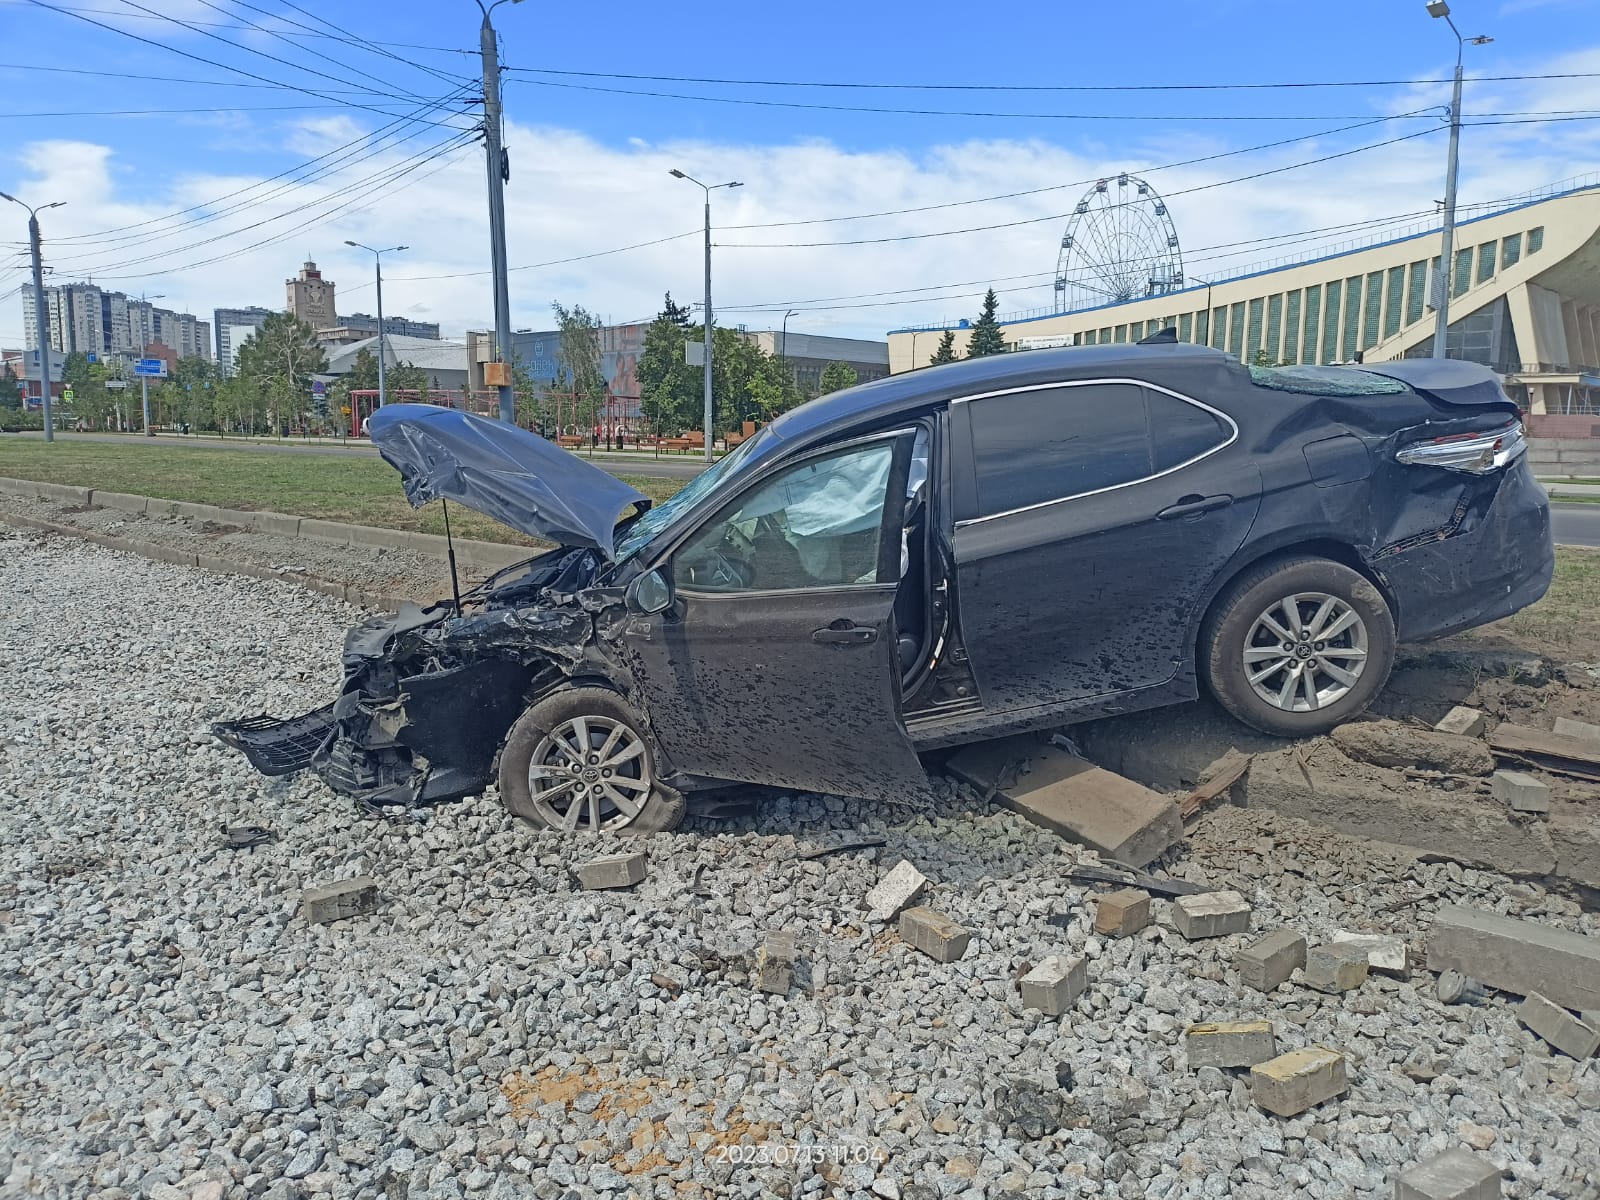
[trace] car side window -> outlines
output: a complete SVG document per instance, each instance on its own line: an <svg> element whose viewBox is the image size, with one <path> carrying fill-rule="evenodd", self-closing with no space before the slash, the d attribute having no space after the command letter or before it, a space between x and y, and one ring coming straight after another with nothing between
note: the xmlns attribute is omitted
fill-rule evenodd
<svg viewBox="0 0 1600 1200"><path fill-rule="evenodd" d="M1107 383L1065 387L1050 387L981 398L969 402L979 516L990 516L1138 480L1153 473L1151 443L1142 388L1135 384Z"/></svg>
<svg viewBox="0 0 1600 1200"><path fill-rule="evenodd" d="M1232 432L1228 424L1206 409L1162 392L1145 389L1153 445L1155 471L1165 471L1197 458L1227 441Z"/></svg>
<svg viewBox="0 0 1600 1200"><path fill-rule="evenodd" d="M886 441L846 450L796 465L755 486L690 536L673 559L677 585L691 590L723 592L794 590L878 583L884 511L894 458L894 443Z"/></svg>

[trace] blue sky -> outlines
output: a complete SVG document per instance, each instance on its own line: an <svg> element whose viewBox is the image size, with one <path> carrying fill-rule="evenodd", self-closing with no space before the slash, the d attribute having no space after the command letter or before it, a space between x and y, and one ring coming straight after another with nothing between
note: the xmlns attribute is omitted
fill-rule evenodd
<svg viewBox="0 0 1600 1200"><path fill-rule="evenodd" d="M1441 188L1445 143L1438 116L1451 69L1456 41L1416 0L1301 6L1222 0L1210 4L1056 5L1022 16L967 3L650 6L500 6L512 175L508 198L515 324L545 326L551 300L582 303L617 321L649 316L669 288L682 300L700 294L699 191L666 175L676 165L709 182L740 177L747 187L717 196L717 302L731 320L773 326L790 302L803 309L790 328L862 335L966 313L990 280L1008 311L1047 305L1064 220L1085 181L1122 169L1141 170L1169 202L1193 274L1216 273L1424 218ZM471 124L474 107L425 107L476 78L478 9L464 0L289 5L278 0L67 0L0 0L0 85L5 88L0 188L34 202L67 199L46 224L55 279L93 277L114 288L156 291L203 316L215 305L282 304L282 282L308 254L339 284L340 310L371 310L370 266L343 239L409 244L386 273L385 308L462 329L490 321L482 152L445 126ZM1466 51L1470 77L1574 73L1591 78L1468 83L1466 113L1600 115L1600 50L1593 0L1463 1L1454 12L1460 32L1496 38ZM1600 120L1551 121L1543 115L1465 131L1462 200L1486 202L1600 168ZM19 342L22 211L0 230L0 345ZM1400 80L1395 86L1006 92L994 86L1094 87ZM619 78L644 75L774 81L976 85L983 90L783 87ZM942 209L820 225L793 222L939 205L1043 188L1057 190ZM1291 144L1158 171L1155 167L1295 138ZM836 110L840 107L1000 113L983 117ZM298 165L327 153L327 174L299 180ZM556 261L673 237L642 249L564 264ZM1294 164L1382 142L1394 143L1304 168ZM147 109L182 111L137 116L46 115ZM432 124L393 124L422 112Z"/></svg>

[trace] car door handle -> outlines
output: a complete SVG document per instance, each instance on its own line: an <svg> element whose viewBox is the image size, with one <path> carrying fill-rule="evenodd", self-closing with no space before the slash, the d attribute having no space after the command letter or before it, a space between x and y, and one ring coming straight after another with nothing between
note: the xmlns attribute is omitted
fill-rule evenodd
<svg viewBox="0 0 1600 1200"><path fill-rule="evenodd" d="M1233 496L1224 494L1208 496L1190 495L1183 497L1176 503L1157 513L1157 520L1170 520L1197 516L1229 506L1233 503Z"/></svg>
<svg viewBox="0 0 1600 1200"><path fill-rule="evenodd" d="M815 630L812 635L812 640L818 643L850 646L870 644L877 639L877 631L874 627L859 626L843 621L837 621L827 627Z"/></svg>

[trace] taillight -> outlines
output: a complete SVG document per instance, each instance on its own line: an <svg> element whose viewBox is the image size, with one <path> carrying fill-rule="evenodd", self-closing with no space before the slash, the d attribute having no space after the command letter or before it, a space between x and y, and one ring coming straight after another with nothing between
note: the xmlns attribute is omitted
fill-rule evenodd
<svg viewBox="0 0 1600 1200"><path fill-rule="evenodd" d="M1514 421L1499 430L1452 435L1412 444L1399 451L1396 456L1398 462L1476 474L1486 474L1504 467L1526 452L1527 446L1521 421Z"/></svg>

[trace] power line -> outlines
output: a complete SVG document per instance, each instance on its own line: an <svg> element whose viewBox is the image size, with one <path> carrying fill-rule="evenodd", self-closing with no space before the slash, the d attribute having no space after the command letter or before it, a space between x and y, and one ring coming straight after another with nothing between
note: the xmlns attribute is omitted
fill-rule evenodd
<svg viewBox="0 0 1600 1200"><path fill-rule="evenodd" d="M1012 92L1068 92L1072 93L1198 91L1390 87L1453 83L1453 78L1328 81L1236 82L1173 84L1069 85L908 83L841 81L810 81L677 76L580 71L550 68L507 68L518 73L615 80L783 88L823 88L876 90ZM1468 77L1467 82L1489 82L1600 78L1600 72L1504 75Z"/></svg>
<svg viewBox="0 0 1600 1200"><path fill-rule="evenodd" d="M722 248L812 248L914 241L1015 227L1065 219L1071 213L1059 213L1044 216L958 229L870 238L798 243L717 243ZM1209 190L1331 161L1425 136L1438 131L1428 129L1363 146L1226 180L1196 186L1164 194L1167 198Z"/></svg>
<svg viewBox="0 0 1600 1200"><path fill-rule="evenodd" d="M332 102L320 104L267 105L214 105L201 108L148 109L138 110L87 110L32 112L0 112L0 119L29 119L95 117L134 117L158 115L193 115L214 113L303 111L323 111L348 107L347 103ZM392 116L396 115L385 110L371 109L370 111Z"/></svg>
<svg viewBox="0 0 1600 1200"><path fill-rule="evenodd" d="M281 0L287 7L304 15L326 27L333 33L323 33L303 23L278 15L276 19L286 20L312 36L331 37L353 47L381 55L396 62L422 70L445 82L463 83L468 81L464 77L443 72L394 54L383 47L385 43L364 41L350 37L348 33L324 18L301 7L292 0ZM259 12L265 12L244 0L232 0L232 2Z"/></svg>
<svg viewBox="0 0 1600 1200"><path fill-rule="evenodd" d="M507 268L511 271L528 271L569 264L655 246L701 234L702 230L697 228L680 233L646 241L546 262L521 265ZM476 277L491 274L491 271L482 270L421 276L389 276L396 281L426 281ZM358 284L346 290L353 292L372 284Z"/></svg>
<svg viewBox="0 0 1600 1200"><path fill-rule="evenodd" d="M73 74L105 78L129 79L143 81L253 89L265 89L299 91L291 85L284 84L202 79L78 68L14 63L0 63L0 70L10 70ZM367 96L382 95L366 89L329 89L334 94Z"/></svg>
<svg viewBox="0 0 1600 1200"><path fill-rule="evenodd" d="M897 108L758 99L747 97L725 97L619 88L535 79L527 81L535 86L632 96L730 105L888 115L1006 119L1097 121L1208 121L1253 122L1354 120L1359 118L1349 115L1290 115L1268 114L1227 115L1209 114L1107 114L985 111Z"/></svg>
<svg viewBox="0 0 1600 1200"><path fill-rule="evenodd" d="M166 20L163 16L128 11L121 9L115 10L62 6L60 10L74 15L83 14L112 16L125 19L150 20ZM374 40L366 44L450 54L457 54L477 56L477 50L440 47L411 43ZM239 30L243 27L234 23L209 22L192 19L189 24L221 29ZM331 40L346 40L331 34L310 32L299 36L319 37Z"/></svg>

